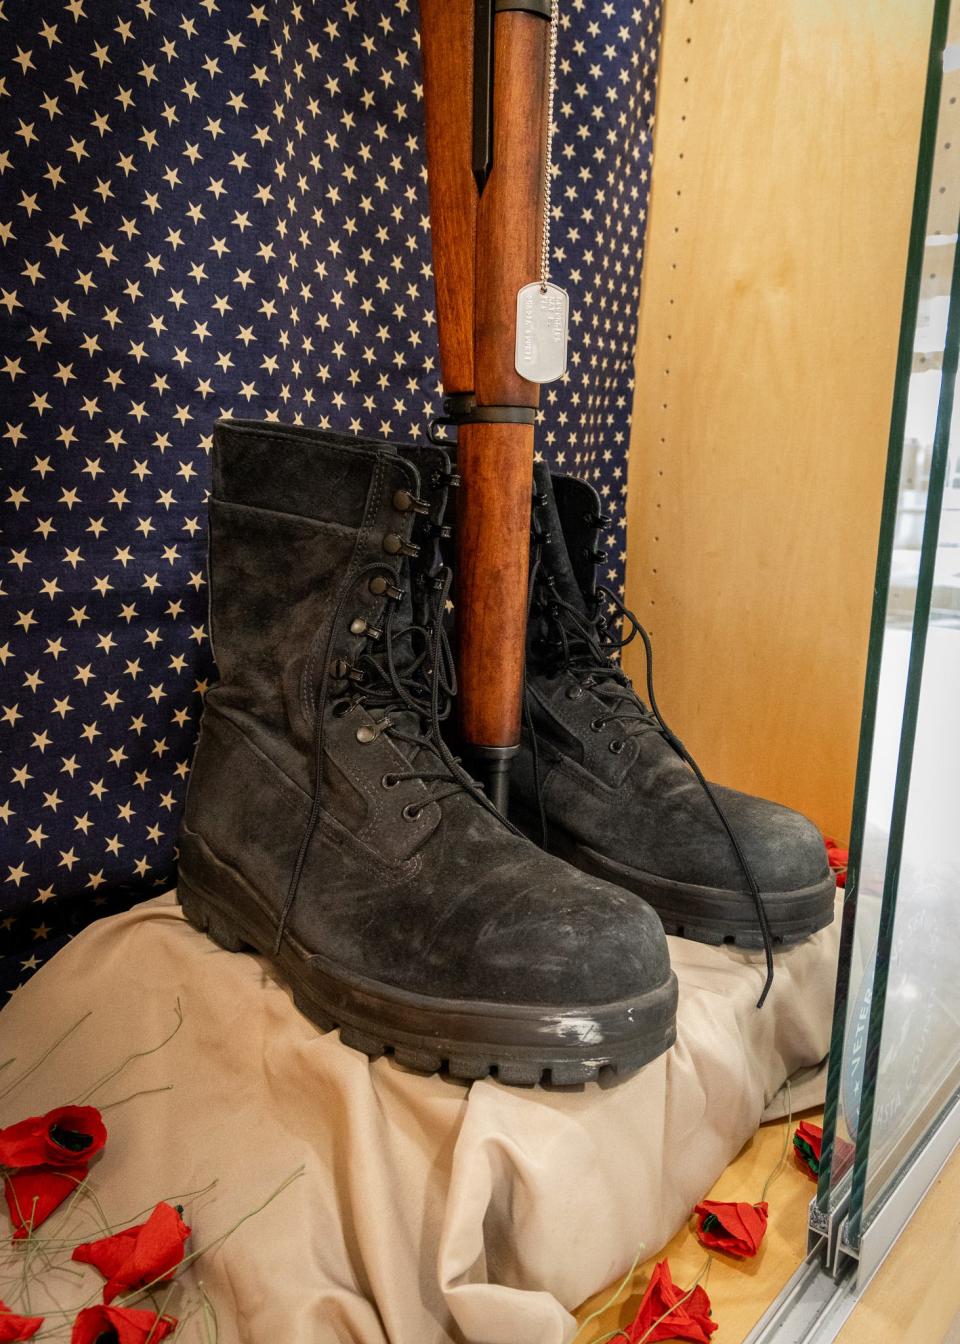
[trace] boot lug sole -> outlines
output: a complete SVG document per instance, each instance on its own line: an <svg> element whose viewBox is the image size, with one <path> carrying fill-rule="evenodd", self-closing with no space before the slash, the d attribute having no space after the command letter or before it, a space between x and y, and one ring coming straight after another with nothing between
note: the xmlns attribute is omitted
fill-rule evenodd
<svg viewBox="0 0 960 1344"><path fill-rule="evenodd" d="M657 912L666 933L710 945L731 944L745 950L761 950L764 945L750 894L677 882L616 862L577 842L554 825L550 827L548 850L583 871L637 894ZM774 943L785 947L799 943L831 924L835 916L836 883L831 875L816 885L794 891L762 893Z"/></svg>
<svg viewBox="0 0 960 1344"><path fill-rule="evenodd" d="M565 1086L628 1076L670 1049L676 1037L677 982L673 972L663 984L630 1000L575 1009L469 1003L422 996L345 974L316 955L307 956L286 939L278 957L272 956L272 934L241 877L210 854L208 859L230 876L216 885L229 891L229 912L209 888L181 871L177 897L188 922L227 951L250 951L273 960L290 986L296 1008L324 1032L339 1028L342 1042L372 1059L389 1054L399 1066L427 1074L443 1070L455 1079L472 1082L492 1075L509 1085L532 1086L541 1083ZM240 910L252 915L246 922Z"/></svg>

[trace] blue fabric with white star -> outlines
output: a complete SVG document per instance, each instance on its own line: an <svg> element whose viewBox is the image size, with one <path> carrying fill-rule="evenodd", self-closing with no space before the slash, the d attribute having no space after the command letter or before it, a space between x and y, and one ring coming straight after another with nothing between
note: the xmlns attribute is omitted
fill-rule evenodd
<svg viewBox="0 0 960 1344"><path fill-rule="evenodd" d="M86 923L173 885L177 825L205 689L215 676L206 626L205 505L213 421L221 414L273 418L396 440L421 441L439 400L415 0L319 0L315 3L129 0L7 0L0 4L0 948L0 989L10 992ZM592 481L611 516L606 579L616 590L624 578L626 461L660 21L654 0L560 0L553 192L553 278L571 292L569 374L543 391L536 446L552 463Z"/></svg>

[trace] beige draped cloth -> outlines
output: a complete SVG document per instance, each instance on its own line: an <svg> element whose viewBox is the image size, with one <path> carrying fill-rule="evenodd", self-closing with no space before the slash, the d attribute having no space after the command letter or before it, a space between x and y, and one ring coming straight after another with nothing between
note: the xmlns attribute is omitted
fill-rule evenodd
<svg viewBox="0 0 960 1344"><path fill-rule="evenodd" d="M576 1331L571 1308L624 1273L642 1246L645 1259L667 1242L757 1126L785 1078L820 1061L828 1050L839 924L777 955L774 987L763 1010L754 1008L763 980L763 955L669 939L680 988L678 1041L670 1052L622 1083L556 1090L513 1088L488 1080L471 1085L405 1071L386 1058L373 1062L306 1022L262 959L223 952L185 923L171 893L90 926L16 993L0 1015L0 1057L16 1056L3 1081L18 1073L89 1009L90 1015L0 1106L0 1126L71 1100L132 1052L151 1048L172 1030L179 998L184 1024L162 1049L133 1061L95 1092L90 1103L104 1105L144 1089L168 1088L106 1109L110 1138L90 1175L110 1222L126 1221L154 1203L218 1182L210 1193L185 1203L195 1248L210 1242L265 1199L293 1170L304 1170L274 1201L186 1271L181 1296L200 1278L218 1312L220 1344L568 1344ZM100 1281L91 1269L83 1293L95 1292ZM74 1301L61 1280L56 1296Z"/></svg>

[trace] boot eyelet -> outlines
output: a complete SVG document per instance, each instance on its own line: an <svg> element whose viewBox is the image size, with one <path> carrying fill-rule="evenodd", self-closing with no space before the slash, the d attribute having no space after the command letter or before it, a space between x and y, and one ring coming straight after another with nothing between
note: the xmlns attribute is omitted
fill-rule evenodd
<svg viewBox="0 0 960 1344"><path fill-rule="evenodd" d="M399 489L394 493L392 502L395 509L400 512L414 511L420 514L429 514L429 503L416 497L411 491L404 489Z"/></svg>
<svg viewBox="0 0 960 1344"><path fill-rule="evenodd" d="M382 631L381 629L372 625L363 616L357 616L350 623L349 630L352 635L358 636L362 635L373 640L380 638Z"/></svg>
<svg viewBox="0 0 960 1344"><path fill-rule="evenodd" d="M604 720L601 718L596 718L591 721L590 727L592 732L601 732L604 726Z"/></svg>
<svg viewBox="0 0 960 1344"><path fill-rule="evenodd" d="M362 724L356 729L356 739L361 744L368 744L376 741L381 734L392 726L391 720L386 716L379 719L375 719L372 723Z"/></svg>
<svg viewBox="0 0 960 1344"><path fill-rule="evenodd" d="M330 665L330 673L336 680L347 680L358 684L363 682L365 678L363 671L342 658L334 658Z"/></svg>
<svg viewBox="0 0 960 1344"><path fill-rule="evenodd" d="M581 699L584 693L583 687L579 685L568 688L566 693L566 697L568 700L575 701Z"/></svg>
<svg viewBox="0 0 960 1344"><path fill-rule="evenodd" d="M418 820L422 811L422 806L418 804L407 804L402 810L401 814L404 819L412 822Z"/></svg>
<svg viewBox="0 0 960 1344"><path fill-rule="evenodd" d="M622 753L626 745L625 741L621 739L614 739L609 744L609 749L611 753L618 755Z"/></svg>
<svg viewBox="0 0 960 1344"><path fill-rule="evenodd" d="M368 587L370 592L375 596L386 596L392 600L399 601L404 597L404 590L391 583L387 578L381 575L376 575L370 581Z"/></svg>
<svg viewBox="0 0 960 1344"><path fill-rule="evenodd" d="M388 554L395 555L400 554L414 558L419 555L420 548L415 544L408 542L397 533L387 533L382 539L382 548Z"/></svg>
<svg viewBox="0 0 960 1344"><path fill-rule="evenodd" d="M381 783L383 788L390 789L397 787L401 782L398 776L386 772L382 777Z"/></svg>

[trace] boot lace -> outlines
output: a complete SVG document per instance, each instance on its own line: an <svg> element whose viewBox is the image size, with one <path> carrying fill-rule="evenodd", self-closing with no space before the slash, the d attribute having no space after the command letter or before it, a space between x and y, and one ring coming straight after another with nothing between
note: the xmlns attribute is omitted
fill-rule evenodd
<svg viewBox="0 0 960 1344"><path fill-rule="evenodd" d="M403 753L411 768L392 772L383 778L397 784L405 780L419 780L429 786L424 800L403 810L406 818L413 821L427 805L465 791L516 835L520 832L502 817L477 781L473 779L443 741L440 724L449 717L457 691L454 662L443 619L453 572L445 565L425 579L430 594L425 623L416 621L399 626L397 602L388 599L385 618L375 649L367 649L349 669L345 690L331 694L331 648L355 586L364 576L384 573L380 563L366 566L355 574L353 583L346 586L334 614L323 674L317 693L314 726L313 804L279 920L274 945L275 955L280 949L287 919L298 890L309 846L322 810L324 732L329 703L331 713L343 713L360 703L372 717L369 741L383 732L409 749Z"/></svg>
<svg viewBox="0 0 960 1344"><path fill-rule="evenodd" d="M628 738L657 731L692 771L710 803L734 851L756 911L765 955L766 979L756 1007L763 1007L774 978L773 938L760 887L742 845L716 793L690 752L668 725L658 705L654 689L652 642L641 622L609 588L599 585L591 609L583 611L560 595L555 580L542 566L542 541L536 536L530 579L530 608L539 585L545 630L537 640L537 652L547 676L568 674L582 690L591 689L608 710L593 720L595 730L614 722L624 725L620 751ZM644 648L648 705L641 700L619 662L621 651L639 636ZM531 743L534 778L541 828L541 844L546 847L547 827L538 749L528 691L524 692L524 718ZM613 623L603 612L612 607Z"/></svg>
<svg viewBox="0 0 960 1344"><path fill-rule="evenodd" d="M440 618L451 586L451 571L445 567L427 581L436 591L428 623L413 623L397 628L397 605L389 603L382 633L382 648L368 649L359 658L354 668L363 678L334 702L333 713L342 713L359 704L375 719L370 729L372 736L384 732L392 739L413 748L410 770L390 772L390 783L412 780L445 785L428 791L428 796L405 814L414 819L425 806L459 792L482 793L480 786L460 767L460 759L449 752L441 735L441 724L449 718L457 690L454 662L444 623ZM402 726L402 717L412 714L421 731L409 731ZM429 765L413 769L420 754L425 754ZM398 647L405 652L398 658ZM439 756L441 768L435 768Z"/></svg>

